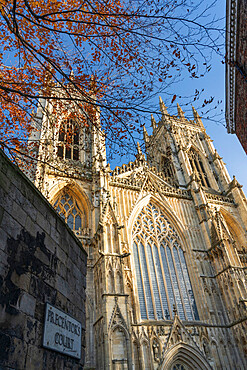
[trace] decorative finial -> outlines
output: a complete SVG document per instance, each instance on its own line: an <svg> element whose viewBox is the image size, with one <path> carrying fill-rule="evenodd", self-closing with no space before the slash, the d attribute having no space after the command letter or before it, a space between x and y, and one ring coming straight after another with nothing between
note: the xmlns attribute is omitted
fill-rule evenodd
<svg viewBox="0 0 247 370"><path fill-rule="evenodd" d="M167 108L164 103L161 97L159 95L159 100L160 110L163 116L164 115L168 115Z"/></svg>
<svg viewBox="0 0 247 370"><path fill-rule="evenodd" d="M199 118L200 118L200 117L197 111L193 105L192 108L192 109L194 117L195 120Z"/></svg>
<svg viewBox="0 0 247 370"><path fill-rule="evenodd" d="M235 176L236 175L233 175L233 179L231 183L230 184L230 188L232 189L236 187L241 188L242 188L242 185L240 185Z"/></svg>
<svg viewBox="0 0 247 370"><path fill-rule="evenodd" d="M148 141L149 140L149 136L147 131L145 125L143 125L143 137L145 141Z"/></svg>
<svg viewBox="0 0 247 370"><path fill-rule="evenodd" d="M140 164L140 162L144 163L145 161L145 156L142 152L139 142L137 142L137 153L136 158L139 162Z"/></svg>
<svg viewBox="0 0 247 370"><path fill-rule="evenodd" d="M142 155L142 150L141 149L140 144L141 143L137 142L137 147L138 155Z"/></svg>
<svg viewBox="0 0 247 370"><path fill-rule="evenodd" d="M179 104L180 103L177 103L177 107L178 115L180 118L184 118L184 113Z"/></svg>
<svg viewBox="0 0 247 370"><path fill-rule="evenodd" d="M198 113L196 109L195 110L194 106L192 106L193 116L194 114L194 120L196 123L197 124L201 127L204 128L203 124L201 120L201 118Z"/></svg>
<svg viewBox="0 0 247 370"><path fill-rule="evenodd" d="M156 121L154 117L153 118L153 114L151 114L151 125L154 131L154 129L155 129L157 125L156 126Z"/></svg>

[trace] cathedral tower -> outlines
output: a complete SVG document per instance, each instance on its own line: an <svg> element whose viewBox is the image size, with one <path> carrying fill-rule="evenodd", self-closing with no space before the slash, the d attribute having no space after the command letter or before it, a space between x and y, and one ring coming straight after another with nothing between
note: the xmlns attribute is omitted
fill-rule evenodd
<svg viewBox="0 0 247 370"><path fill-rule="evenodd" d="M157 122L151 117L153 132L150 136L144 126L144 138L146 147L147 159L138 145L136 160L111 170L106 161L104 134L100 129L99 113L96 108L92 120L85 119L85 112L78 112L73 103L65 113L54 116L48 103L42 103L38 117L42 127L40 136L39 159L35 177L36 184L70 226L84 245L88 253L87 293L86 368L94 369L245 369L247 346L245 337L247 313L246 271L247 251L246 246L247 204L241 187L235 179L231 180L222 160L214 148L198 114L193 107L194 120L187 120L180 106L176 116L169 115L164 104L160 98L161 121ZM67 266L67 273L77 274Z"/></svg>

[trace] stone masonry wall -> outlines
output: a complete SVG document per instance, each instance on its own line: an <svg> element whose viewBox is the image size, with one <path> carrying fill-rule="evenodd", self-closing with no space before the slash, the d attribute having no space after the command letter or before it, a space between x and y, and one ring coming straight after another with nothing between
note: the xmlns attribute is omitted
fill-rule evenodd
<svg viewBox="0 0 247 370"><path fill-rule="evenodd" d="M83 369L85 346L85 305L86 263L87 255L80 243L73 233L36 188L4 154L0 151L0 369L60 369ZM82 356L79 360L42 347L44 325L45 305L46 301L72 316L82 324Z"/></svg>
<svg viewBox="0 0 247 370"><path fill-rule="evenodd" d="M247 30L247 0L241 0L239 3L238 15L239 15L238 23L237 40L237 49L236 56L237 54L236 67L235 65L236 71L236 110L236 133L246 153L247 153L247 36L246 38Z"/></svg>

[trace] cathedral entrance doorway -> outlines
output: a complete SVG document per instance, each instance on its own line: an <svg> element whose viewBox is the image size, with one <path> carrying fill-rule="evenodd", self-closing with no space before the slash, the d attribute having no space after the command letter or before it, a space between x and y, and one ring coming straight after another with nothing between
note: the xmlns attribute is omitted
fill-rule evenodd
<svg viewBox="0 0 247 370"><path fill-rule="evenodd" d="M194 369L201 370L210 370L213 368L209 364L205 357L196 349L189 345L185 343L179 343L169 349L165 355L164 360L161 367L162 370L196 370Z"/></svg>

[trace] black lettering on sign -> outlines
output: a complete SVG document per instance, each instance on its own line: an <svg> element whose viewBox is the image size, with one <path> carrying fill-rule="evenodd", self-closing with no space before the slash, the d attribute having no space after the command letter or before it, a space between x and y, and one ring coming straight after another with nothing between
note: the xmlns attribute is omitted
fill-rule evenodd
<svg viewBox="0 0 247 370"><path fill-rule="evenodd" d="M48 319L46 319L52 323L54 323L54 313L50 310L48 310Z"/></svg>
<svg viewBox="0 0 247 370"><path fill-rule="evenodd" d="M54 340L55 338L55 344L57 344L71 350L73 350L74 339L68 337L63 334L61 334L57 332L55 335Z"/></svg>

